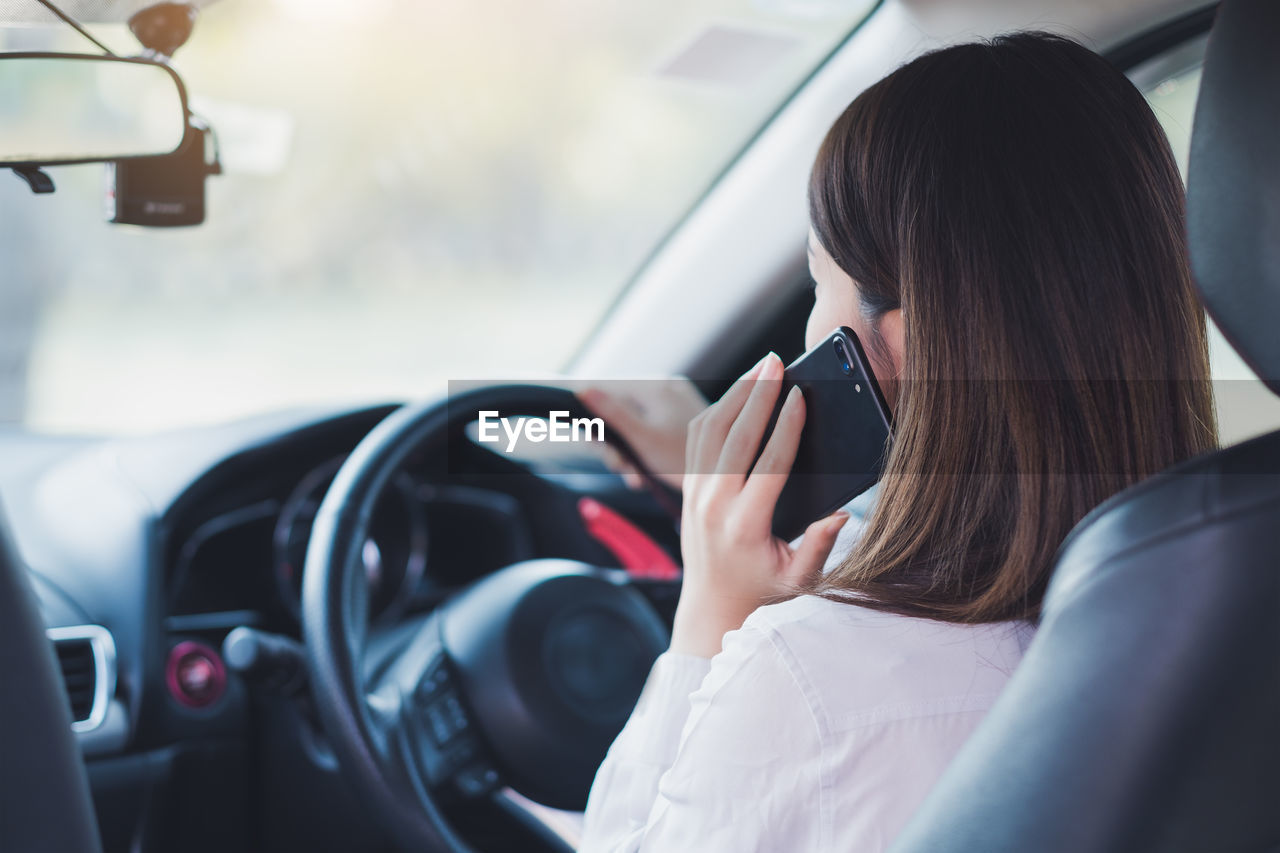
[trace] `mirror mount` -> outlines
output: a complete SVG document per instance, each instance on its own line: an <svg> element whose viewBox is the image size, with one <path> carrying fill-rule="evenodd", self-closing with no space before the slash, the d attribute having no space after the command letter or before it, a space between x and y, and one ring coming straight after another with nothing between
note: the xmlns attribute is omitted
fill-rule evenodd
<svg viewBox="0 0 1280 853"><path fill-rule="evenodd" d="M144 56L161 61L168 61L178 49L186 43L192 32L199 11L192 4L177 2L161 2L138 11L128 19L128 27L146 50Z"/></svg>
<svg viewBox="0 0 1280 853"><path fill-rule="evenodd" d="M55 185L51 177L44 170L36 165L12 166L13 173L26 182L33 194L49 194L55 192Z"/></svg>

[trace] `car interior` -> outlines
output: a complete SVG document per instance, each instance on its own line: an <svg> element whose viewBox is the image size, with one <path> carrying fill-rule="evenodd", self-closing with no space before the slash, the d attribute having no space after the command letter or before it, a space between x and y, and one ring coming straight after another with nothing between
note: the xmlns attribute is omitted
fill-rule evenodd
<svg viewBox="0 0 1280 853"><path fill-rule="evenodd" d="M577 381L688 375L711 400L766 351L798 356L812 296L806 266L806 174L825 129L855 95L906 60L939 46L1030 27L1067 34L1101 53L1132 78L1165 126L1187 183L1191 263L1208 318L1222 448L1144 481L1095 508L1062 543L1037 634L1007 688L892 848L901 851L1280 850L1280 334L1280 51L1280 4L1266 0L836 0L644 5L613 21L593 4L488 4L474 19L446 4L410 11L386 2L17 0L0 3L0 113L52 115L36 55L94 54L61 64L59 86L101 64L151 110L134 148L116 148L97 105L81 125L50 120L38 132L88 135L42 159L0 136L4 229L14 235L0 297L0 417L0 849L19 851L562 851L576 849L589 785L668 638L680 587L678 513L662 486L633 491L589 449L498 454L474 440L477 412L590 414L571 391ZM510 101L487 101L484 86L534 74L519 63L534 55L567 76L596 33L663 32L621 59L620 88L589 102L600 123L645 140L609 161L582 156L534 178L534 162L561 137L513 134ZM580 264L617 287L563 284L535 269L507 291L480 259L456 306L449 285L412 292L391 271L472 256ZM429 112L453 104L472 129L494 125L517 140L474 171L461 163L493 153L455 140L403 148L448 124ZM597 232L558 231L556 185L577 176L600 209ZM276 161L317 156L309 137L361 122L325 174ZM696 122L664 135L640 128L675 105L727 130L701 143ZM204 96L243 39L242 105ZM542 16L556 17L563 44L502 52ZM490 39L445 85L454 54L433 55L457 35ZM294 126L269 105L273 74L300 87ZM378 100L359 82L399 76L424 99ZM550 76L528 84L587 92L581 78ZM367 53L314 39L328 32L371 43ZM567 112L529 117L530 127L581 121ZM401 33L437 16L441 34ZM362 275L388 277L361 297ZM466 192L443 196L446 177Z"/></svg>

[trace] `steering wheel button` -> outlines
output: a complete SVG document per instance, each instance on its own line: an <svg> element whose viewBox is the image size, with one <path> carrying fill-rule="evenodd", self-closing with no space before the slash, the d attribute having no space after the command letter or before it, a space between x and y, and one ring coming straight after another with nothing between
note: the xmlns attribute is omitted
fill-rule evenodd
<svg viewBox="0 0 1280 853"><path fill-rule="evenodd" d="M416 692L419 699L425 701L435 699L437 695L449 687L449 675L442 665L438 664L425 674L419 683Z"/></svg>
<svg viewBox="0 0 1280 853"><path fill-rule="evenodd" d="M498 781L498 774L494 769L482 764L476 763L465 767L456 774L454 781L460 792L467 796L474 797L487 793L495 787Z"/></svg>
<svg viewBox="0 0 1280 853"><path fill-rule="evenodd" d="M476 756L478 751L474 740L468 737L460 737L454 743L449 752L449 756L450 762L458 766L463 764Z"/></svg>
<svg viewBox="0 0 1280 853"><path fill-rule="evenodd" d="M443 698L442 703L445 712L456 729L460 730L466 726L466 718L457 695L450 693Z"/></svg>
<svg viewBox="0 0 1280 853"><path fill-rule="evenodd" d="M456 736L465 726L465 721L453 713L448 704L448 698L453 698L453 704L457 706L456 697L447 697L446 700L438 701L428 706L426 710L427 721L433 737L437 743L443 745Z"/></svg>

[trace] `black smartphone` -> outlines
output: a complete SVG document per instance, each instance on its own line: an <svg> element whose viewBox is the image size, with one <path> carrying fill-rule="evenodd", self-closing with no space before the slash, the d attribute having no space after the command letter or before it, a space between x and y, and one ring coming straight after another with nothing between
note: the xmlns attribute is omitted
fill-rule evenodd
<svg viewBox="0 0 1280 853"><path fill-rule="evenodd" d="M785 369L782 388L764 439L766 443L791 386L799 386L805 400L806 418L793 468L780 496L773 519L773 532L788 542L801 534L813 522L837 510L879 481L890 444L892 431L891 414L855 332L842 326L821 343L804 354Z"/></svg>

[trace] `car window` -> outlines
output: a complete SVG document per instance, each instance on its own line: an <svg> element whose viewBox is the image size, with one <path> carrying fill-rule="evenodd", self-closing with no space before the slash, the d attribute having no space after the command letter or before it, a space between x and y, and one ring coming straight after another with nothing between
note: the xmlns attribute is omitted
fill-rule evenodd
<svg viewBox="0 0 1280 853"><path fill-rule="evenodd" d="M1210 356L1222 443L1228 444L1280 428L1280 404L1227 342L1219 329L1210 321ZM1174 52L1168 59L1173 63L1171 73L1159 73L1159 60L1144 70L1147 75L1144 87L1148 100L1168 135L1176 159L1185 179L1195 105L1201 74L1198 60L1187 67L1186 55L1202 55L1202 45L1193 44Z"/></svg>
<svg viewBox="0 0 1280 853"><path fill-rule="evenodd" d="M0 418L45 431L138 432L305 404L412 398L443 388L446 380L545 373L561 369L653 249L780 106L862 19L874 0L653 0L645 2L474 0L413 3L390 0L237 0L208 6L173 63L188 83L194 108L217 130L226 175L208 180L208 222L192 229L144 230L104 224L102 167L53 169L57 194L34 198L19 180L0 180L0 255L6 259L6 283L0 294ZM0 49L91 49L64 27L0 29ZM124 27L99 26L92 31L123 54L139 47Z"/></svg>

